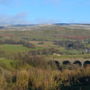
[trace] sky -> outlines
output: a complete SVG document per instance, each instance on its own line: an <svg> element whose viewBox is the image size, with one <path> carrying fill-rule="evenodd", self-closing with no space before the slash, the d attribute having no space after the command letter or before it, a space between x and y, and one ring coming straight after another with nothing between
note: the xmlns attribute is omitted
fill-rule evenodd
<svg viewBox="0 0 90 90"><path fill-rule="evenodd" d="M0 24L39 24L37 23L41 24L42 22L42 24L51 23L90 23L90 0L0 0Z"/></svg>

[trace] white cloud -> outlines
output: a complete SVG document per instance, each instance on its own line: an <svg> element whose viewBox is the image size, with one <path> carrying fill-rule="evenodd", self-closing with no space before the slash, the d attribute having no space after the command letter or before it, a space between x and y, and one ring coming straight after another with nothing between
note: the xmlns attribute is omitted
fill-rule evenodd
<svg viewBox="0 0 90 90"><path fill-rule="evenodd" d="M13 16L9 15L0 15L0 25L14 24L26 24L30 23L27 19L27 13L23 12L19 13L17 13L17 14Z"/></svg>

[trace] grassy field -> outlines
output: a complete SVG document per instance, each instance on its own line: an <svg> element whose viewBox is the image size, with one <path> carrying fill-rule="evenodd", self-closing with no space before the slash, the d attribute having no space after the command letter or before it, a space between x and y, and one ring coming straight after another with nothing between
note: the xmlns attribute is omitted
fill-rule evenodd
<svg viewBox="0 0 90 90"><path fill-rule="evenodd" d="M35 50L33 51L37 50L35 51L39 50L48 49L49 47L54 48L55 48L61 52L67 53L71 53L74 55L65 55L67 54L63 55L60 54L60 56L56 56L58 55L54 56L55 57L64 59L63 58L67 59L65 58L90 58L90 54L84 54L82 55L80 51L74 50L66 50L65 48L56 46L55 44L54 46L52 42L44 42L44 44L39 45L41 44L37 44L41 42L39 41L31 41L31 43L32 43L37 47L33 48L28 48L22 45L16 45L6 44L2 44L0 45L0 49L1 55L0 56L2 56L2 54L7 55L5 56L12 55L24 52L32 51ZM49 57L53 57L52 55Z"/></svg>
<svg viewBox="0 0 90 90"><path fill-rule="evenodd" d="M84 59L90 59L90 54L85 54L83 55L59 55L61 56L57 55L52 55L48 56L48 58L53 58L57 60L59 59L60 61L60 59L63 60L68 60L72 59L70 60L75 59L73 60L77 59L75 60ZM53 60L54 59L52 59L52 60Z"/></svg>
<svg viewBox="0 0 90 90"><path fill-rule="evenodd" d="M0 45L0 50L2 50L6 52L11 53L21 52L28 51L30 49L28 48L27 48L21 45L16 45L4 44L5 45Z"/></svg>
<svg viewBox="0 0 90 90"><path fill-rule="evenodd" d="M8 70L15 70L17 61L16 60L12 60L4 58L0 58L0 68L2 68Z"/></svg>
<svg viewBox="0 0 90 90"><path fill-rule="evenodd" d="M21 52L26 52L34 50L39 50L44 48L42 47L30 48L28 48L22 45L18 45L6 44L1 44L0 47L0 51L1 51L5 52L9 54L9 53L12 54L18 53Z"/></svg>

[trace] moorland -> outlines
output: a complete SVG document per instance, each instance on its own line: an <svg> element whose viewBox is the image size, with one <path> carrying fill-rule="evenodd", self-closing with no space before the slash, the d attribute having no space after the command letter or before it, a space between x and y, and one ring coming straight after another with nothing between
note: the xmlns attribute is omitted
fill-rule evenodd
<svg viewBox="0 0 90 90"><path fill-rule="evenodd" d="M22 25L8 26L0 27L0 90L90 90L90 25L59 25L56 24L52 25L28 25L24 26ZM59 64L60 61L75 60L87 60L87 61L82 67L81 62L79 62L71 64L70 62L62 63L64 64Z"/></svg>

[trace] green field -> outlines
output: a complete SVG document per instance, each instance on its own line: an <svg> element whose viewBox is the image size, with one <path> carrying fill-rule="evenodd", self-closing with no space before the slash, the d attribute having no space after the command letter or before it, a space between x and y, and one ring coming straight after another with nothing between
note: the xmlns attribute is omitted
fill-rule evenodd
<svg viewBox="0 0 90 90"><path fill-rule="evenodd" d="M0 58L0 69L2 66L3 69L10 70L15 70L17 61L15 60L6 59L4 58Z"/></svg>
<svg viewBox="0 0 90 90"><path fill-rule="evenodd" d="M28 48L27 48L21 45L15 45L3 44L5 45L0 45L0 50L10 53L22 52L27 51L30 49Z"/></svg>

